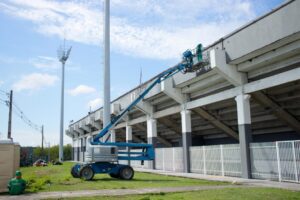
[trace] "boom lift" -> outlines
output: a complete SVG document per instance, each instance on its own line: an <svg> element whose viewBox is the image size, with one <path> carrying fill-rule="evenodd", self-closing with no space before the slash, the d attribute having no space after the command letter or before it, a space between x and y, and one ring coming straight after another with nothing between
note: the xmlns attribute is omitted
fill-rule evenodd
<svg viewBox="0 0 300 200"><path fill-rule="evenodd" d="M129 180L133 178L134 174L134 170L129 165L119 164L118 160L137 160L142 162L142 165L145 160L155 160L155 152L152 144L139 143L113 142L108 142L109 137L103 142L104 137L124 116L146 96L153 87L165 80L180 72L184 73L197 71L208 65L208 61L202 58L202 45L199 43L194 54L191 49L185 51L182 56L182 62L158 75L155 79L132 103L118 115L112 118L111 122L107 126L103 128L99 134L94 137L91 136L87 138L87 143L85 155L85 163L78 163L73 166L71 170L72 177L79 178L86 180L92 180L95 174L103 174L108 173L111 177ZM141 152L129 152L119 151L120 146L122 148L130 148L141 149Z"/></svg>

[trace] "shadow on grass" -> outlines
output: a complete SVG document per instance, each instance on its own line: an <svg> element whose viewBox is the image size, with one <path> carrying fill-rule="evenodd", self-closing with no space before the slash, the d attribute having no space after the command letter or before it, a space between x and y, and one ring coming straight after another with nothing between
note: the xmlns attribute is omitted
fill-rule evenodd
<svg viewBox="0 0 300 200"><path fill-rule="evenodd" d="M120 182L120 181L124 182L122 181L127 182L174 182L178 180L161 180L157 179L153 180L149 179L139 179L125 180L121 179L107 178L95 178L89 181L92 182L104 181L115 182Z"/></svg>
<svg viewBox="0 0 300 200"><path fill-rule="evenodd" d="M0 197L5 195L9 195L9 193L7 192L1 192L0 195Z"/></svg>

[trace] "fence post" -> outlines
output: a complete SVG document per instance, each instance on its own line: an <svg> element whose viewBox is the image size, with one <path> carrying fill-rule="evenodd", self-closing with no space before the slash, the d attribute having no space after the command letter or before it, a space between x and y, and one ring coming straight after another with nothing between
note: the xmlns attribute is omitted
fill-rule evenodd
<svg viewBox="0 0 300 200"><path fill-rule="evenodd" d="M203 160L204 168L203 166L204 170L204 175L208 174L207 173L206 168L206 161L205 150L205 146L203 146Z"/></svg>
<svg viewBox="0 0 300 200"><path fill-rule="evenodd" d="M164 156L165 152L164 154L165 148L162 148L163 159L162 162L163 167L163 171L165 171L165 154Z"/></svg>
<svg viewBox="0 0 300 200"><path fill-rule="evenodd" d="M280 158L279 149L278 142L276 142L276 151L277 159L278 173L278 177L280 183L282 180L281 173Z"/></svg>
<svg viewBox="0 0 300 200"><path fill-rule="evenodd" d="M173 172L177 171L176 170L175 163L175 149L173 146L172 151L172 159L173 163L172 161L173 165Z"/></svg>
<svg viewBox="0 0 300 200"><path fill-rule="evenodd" d="M220 155L221 159L220 158L221 162L221 173L223 177L225 175L224 170L224 164L223 151L223 145L220 145L220 149L221 157Z"/></svg>
<svg viewBox="0 0 300 200"><path fill-rule="evenodd" d="M292 148L293 156L293 160L295 171L295 178L296 182L299 182L297 168L296 158L295 149L295 141L292 141Z"/></svg>

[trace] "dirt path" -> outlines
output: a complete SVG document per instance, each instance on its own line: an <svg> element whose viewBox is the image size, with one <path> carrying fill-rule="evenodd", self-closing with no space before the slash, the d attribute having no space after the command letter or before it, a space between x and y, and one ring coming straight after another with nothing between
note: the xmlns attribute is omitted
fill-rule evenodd
<svg viewBox="0 0 300 200"><path fill-rule="evenodd" d="M82 197L101 196L114 196L131 195L135 194L164 193L181 192L206 190L230 188L245 187L250 187L252 186L234 185L217 185L215 186L201 186L179 187L174 187L152 188L148 188L128 189L124 189L102 190L94 190L72 191L49 192L45 192L29 194L28 194L17 196L11 196L7 195L3 196L0 196L0 200L31 200L51 198L59 199L60 198Z"/></svg>

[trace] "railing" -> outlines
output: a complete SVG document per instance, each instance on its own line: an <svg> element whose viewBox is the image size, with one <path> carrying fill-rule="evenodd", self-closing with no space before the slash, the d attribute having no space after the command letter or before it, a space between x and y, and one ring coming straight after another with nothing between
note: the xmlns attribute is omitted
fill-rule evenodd
<svg viewBox="0 0 300 200"><path fill-rule="evenodd" d="M300 141L277 141L279 142L257 143L251 143L250 145L251 163L252 177L256 179L265 179L279 181L300 182ZM241 177L241 161L239 144L232 144L228 145L196 146L190 148L190 156L191 172L200 174L237 177ZM183 171L183 152L181 147L177 147L175 148L159 148L155 149L156 155L155 163L157 169L166 171L181 172ZM131 165L135 167L140 167L147 168L148 165L141 166L139 162L131 161Z"/></svg>
<svg viewBox="0 0 300 200"><path fill-rule="evenodd" d="M300 141L277 141L279 142L257 143L251 143L250 147L251 165L252 177L256 179L265 179L279 181L296 182L300 183ZM191 172L200 174L237 177L241 177L241 161L239 144L232 144L228 145L196 146L190 148L190 168ZM183 172L183 151L182 147L177 147L173 148L155 148L155 163L156 169L167 171L179 172ZM130 166L141 168L149 168L149 164L146 160L142 166L140 161L130 161ZM75 160L83 161L82 153L78 147L75 147L73 152ZM119 161L120 164L128 164L128 161ZM140 151L132 149L131 151Z"/></svg>
<svg viewBox="0 0 300 200"><path fill-rule="evenodd" d="M253 178L264 179L268 179L281 181L296 182L300 182L300 141L277 141L279 142L261 143L255 143L250 145L251 154L251 158L252 174Z"/></svg>
<svg viewBox="0 0 300 200"><path fill-rule="evenodd" d="M177 147L173 148L159 148L155 149L155 163L156 169L167 171L182 172L183 170L183 151L181 147Z"/></svg>
<svg viewBox="0 0 300 200"><path fill-rule="evenodd" d="M190 148L191 168L191 172L212 175L229 176L233 176L237 177L241 176L241 163L239 145L234 144L232 145L216 145L210 146L192 147Z"/></svg>

